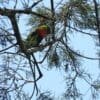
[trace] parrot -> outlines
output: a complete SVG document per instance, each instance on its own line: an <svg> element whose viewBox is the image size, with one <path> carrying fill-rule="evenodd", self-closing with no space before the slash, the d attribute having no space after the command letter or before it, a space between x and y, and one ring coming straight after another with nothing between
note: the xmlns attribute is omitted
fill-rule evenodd
<svg viewBox="0 0 100 100"><path fill-rule="evenodd" d="M38 47L42 40L43 39L49 34L52 33L50 31L50 27L47 25L42 24L44 25L39 25L36 29L36 30L30 33L27 38L25 42L25 44L27 48L34 47Z"/></svg>

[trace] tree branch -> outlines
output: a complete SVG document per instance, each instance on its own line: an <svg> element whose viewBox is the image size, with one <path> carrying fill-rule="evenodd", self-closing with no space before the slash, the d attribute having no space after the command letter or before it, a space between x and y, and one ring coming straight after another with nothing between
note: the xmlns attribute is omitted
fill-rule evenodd
<svg viewBox="0 0 100 100"><path fill-rule="evenodd" d="M52 32L54 35L55 31L55 15L54 4L53 0L51 0L51 6L52 18L53 18L52 23Z"/></svg>
<svg viewBox="0 0 100 100"><path fill-rule="evenodd" d="M15 14L11 14L7 17L9 17L13 28L15 37L16 37L17 43L19 46L22 52L25 52L24 46L22 40L19 30L18 25L17 23Z"/></svg>
<svg viewBox="0 0 100 100"><path fill-rule="evenodd" d="M98 57L97 59L96 57L94 58L85 56L76 52L73 50L67 45L62 41L60 41L63 45L73 53L78 56L86 59L95 60L99 60L100 58Z"/></svg>
<svg viewBox="0 0 100 100"><path fill-rule="evenodd" d="M0 50L0 53L4 52L9 49L17 45L17 44L18 43L14 44L2 50Z"/></svg>
<svg viewBox="0 0 100 100"><path fill-rule="evenodd" d="M96 21L98 33L99 41L100 44L100 23L99 16L98 5L96 1L97 0L93 0L94 2L95 9Z"/></svg>
<svg viewBox="0 0 100 100"><path fill-rule="evenodd" d="M85 32L74 27L68 26L67 24L68 27L74 30L83 34L85 34L91 36L97 37L98 35L93 34L86 32Z"/></svg>
<svg viewBox="0 0 100 100"><path fill-rule="evenodd" d="M1 9L0 7L0 14L4 16L8 16L14 14L12 15L19 14L31 14L35 15L39 17L42 17L48 20L52 20L54 19L43 15L30 10L31 9L20 10L8 9L4 8L6 9Z"/></svg>
<svg viewBox="0 0 100 100"><path fill-rule="evenodd" d="M29 8L30 9L31 9L41 2L42 1L44 0L38 0L38 1L32 4Z"/></svg>

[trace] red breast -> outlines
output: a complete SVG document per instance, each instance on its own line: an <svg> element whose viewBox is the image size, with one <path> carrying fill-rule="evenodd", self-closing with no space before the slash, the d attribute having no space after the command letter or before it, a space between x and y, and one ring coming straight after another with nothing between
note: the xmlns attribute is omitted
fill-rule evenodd
<svg viewBox="0 0 100 100"><path fill-rule="evenodd" d="M47 30L45 29L38 29L38 32L41 37L45 37L47 34Z"/></svg>

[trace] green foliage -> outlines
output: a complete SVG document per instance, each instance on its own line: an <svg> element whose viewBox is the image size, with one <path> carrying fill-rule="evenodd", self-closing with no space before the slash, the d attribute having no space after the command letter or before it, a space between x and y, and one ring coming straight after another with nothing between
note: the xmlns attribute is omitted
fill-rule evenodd
<svg viewBox="0 0 100 100"><path fill-rule="evenodd" d="M47 60L48 58L48 64L51 69L53 66L56 66L58 69L60 65L60 59L59 55L56 51L55 49L53 52L53 50L49 52L48 56Z"/></svg>
<svg viewBox="0 0 100 100"><path fill-rule="evenodd" d="M85 28L90 29L95 29L96 25L95 27L96 23L96 19L95 21L96 18L94 12L93 6L89 5L87 0L79 0L81 1L75 0L71 0L71 1L66 3L62 8L62 11L60 11L64 13L64 16L66 16L66 19L70 26L73 20L73 25L78 27L79 28L87 29Z"/></svg>
<svg viewBox="0 0 100 100"><path fill-rule="evenodd" d="M39 16L31 15L29 18L27 25L30 25L32 27L31 30L32 32L36 27L37 29L37 27L40 23L40 21L41 17ZM48 10L42 7L40 7L36 9L36 13L40 14L42 16L51 17L51 12ZM50 20L46 19L45 18L45 22L43 23L46 23L49 27L51 24Z"/></svg>
<svg viewBox="0 0 100 100"><path fill-rule="evenodd" d="M54 100L53 97L53 95L52 97L50 92L43 92L45 93L40 93L40 94L36 100Z"/></svg>

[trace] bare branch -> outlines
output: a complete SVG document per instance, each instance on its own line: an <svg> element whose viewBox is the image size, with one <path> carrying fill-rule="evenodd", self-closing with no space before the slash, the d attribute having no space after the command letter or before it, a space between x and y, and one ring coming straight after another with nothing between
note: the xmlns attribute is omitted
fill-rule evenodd
<svg viewBox="0 0 100 100"><path fill-rule="evenodd" d="M30 9L31 9L41 2L42 1L44 0L38 0L38 1L32 4L29 8Z"/></svg>
<svg viewBox="0 0 100 100"><path fill-rule="evenodd" d="M48 20L53 20L53 19L43 15L35 12L28 9L23 10L19 10L7 9L1 9L0 7L0 14L4 16L9 16L13 14L13 15L18 14L31 14L35 15L39 17L42 17Z"/></svg>
<svg viewBox="0 0 100 100"><path fill-rule="evenodd" d="M14 44L2 50L0 50L0 53L4 52L9 49L17 45L17 44L18 43Z"/></svg>
<svg viewBox="0 0 100 100"><path fill-rule="evenodd" d="M54 2L55 1L51 0L51 6L52 18L53 18L52 23L52 33L55 34L55 11L54 6Z"/></svg>
<svg viewBox="0 0 100 100"><path fill-rule="evenodd" d="M97 0L93 0L94 2L95 9L96 21L98 33L99 41L100 43L100 26L99 13L98 5L96 1Z"/></svg>

